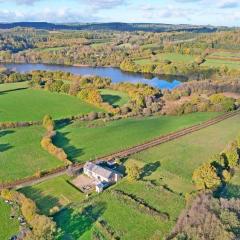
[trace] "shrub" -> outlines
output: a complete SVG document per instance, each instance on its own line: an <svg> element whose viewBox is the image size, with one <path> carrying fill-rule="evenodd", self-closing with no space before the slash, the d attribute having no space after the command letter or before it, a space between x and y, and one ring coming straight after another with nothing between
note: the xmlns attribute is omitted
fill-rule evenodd
<svg viewBox="0 0 240 240"><path fill-rule="evenodd" d="M98 114L96 112L92 112L88 114L88 119L91 121L96 120L98 118Z"/></svg>

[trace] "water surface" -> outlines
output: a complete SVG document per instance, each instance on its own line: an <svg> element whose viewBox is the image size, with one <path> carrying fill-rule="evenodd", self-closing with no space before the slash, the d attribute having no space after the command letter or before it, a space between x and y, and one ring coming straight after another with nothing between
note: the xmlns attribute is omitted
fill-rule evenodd
<svg viewBox="0 0 240 240"><path fill-rule="evenodd" d="M144 74L132 73L124 72L117 68L107 67L84 67L72 66L60 65L38 64L17 64L11 63L13 64L4 64L7 68L15 71L23 73L35 70L58 71L70 72L70 73L78 75L94 75L111 78L113 83L125 82L136 83L142 83L147 84L154 87L162 89L172 89L180 85L181 85L181 79L174 77L165 77L155 76L151 74Z"/></svg>

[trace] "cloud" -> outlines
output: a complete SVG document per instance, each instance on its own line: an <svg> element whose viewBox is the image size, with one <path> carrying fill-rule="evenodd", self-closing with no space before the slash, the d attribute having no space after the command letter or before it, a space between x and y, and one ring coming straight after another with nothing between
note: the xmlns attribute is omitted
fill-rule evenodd
<svg viewBox="0 0 240 240"><path fill-rule="evenodd" d="M20 5L33 5L37 2L43 1L41 0L8 0L8 2L13 2ZM0 4L1 3L7 2L4 0L0 0Z"/></svg>
<svg viewBox="0 0 240 240"><path fill-rule="evenodd" d="M93 15L91 11L87 12L81 12L73 10L69 8L61 8L52 10L52 9L47 8L36 11L26 11L14 10L16 11L8 10L0 10L0 22L7 22L12 21L10 22L29 21L45 21L50 22L61 23L66 22L64 23L83 22L88 22L99 21L101 20L97 17Z"/></svg>
<svg viewBox="0 0 240 240"><path fill-rule="evenodd" d="M80 2L83 2L87 4L96 9L109 9L113 8L126 4L127 1L125 0L80 0Z"/></svg>
<svg viewBox="0 0 240 240"><path fill-rule="evenodd" d="M223 0L218 3L218 7L223 9L228 8L237 8L239 5L239 0Z"/></svg>
<svg viewBox="0 0 240 240"><path fill-rule="evenodd" d="M190 13L191 15L192 10L187 8L183 8L171 5L166 6L163 8L164 7L159 7L155 5L144 5L140 7L142 14L145 18L150 19L172 19L170 18L175 19L184 18L188 20L189 18Z"/></svg>

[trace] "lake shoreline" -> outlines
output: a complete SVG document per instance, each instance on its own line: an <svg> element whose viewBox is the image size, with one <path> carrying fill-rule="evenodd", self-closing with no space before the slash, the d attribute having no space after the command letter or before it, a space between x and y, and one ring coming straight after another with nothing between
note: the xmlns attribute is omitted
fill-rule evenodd
<svg viewBox="0 0 240 240"><path fill-rule="evenodd" d="M10 70L18 72L23 73L39 70L46 71L58 71L69 72L73 74L83 76L87 76L91 75L103 77L112 79L112 83L128 82L131 83L140 83L149 85L153 87L163 89L167 89L171 90L181 85L186 80L178 76L163 76L152 74L135 73L122 71L120 68L112 67L95 67L76 64L74 65L64 65L37 63L31 64L33 63L3 63L3 66Z"/></svg>

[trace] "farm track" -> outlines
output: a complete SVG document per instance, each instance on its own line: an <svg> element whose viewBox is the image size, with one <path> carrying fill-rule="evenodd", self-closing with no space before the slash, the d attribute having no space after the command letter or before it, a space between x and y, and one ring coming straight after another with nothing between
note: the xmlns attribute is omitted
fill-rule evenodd
<svg viewBox="0 0 240 240"><path fill-rule="evenodd" d="M92 161L92 162L96 163L100 161L109 161L115 158L122 158L127 157L134 154L151 148L167 142L172 141L179 138L208 127L214 125L234 116L240 114L240 110L237 111L226 113L215 118L193 126L165 135L156 138L141 144L108 155L100 157ZM16 181L11 183L1 184L0 189L9 188L13 188L18 189L24 187L33 185L53 178L67 173L68 167L65 166L58 168L51 171L39 178L35 177L31 177ZM72 170L81 170L85 163L76 163L71 166Z"/></svg>

